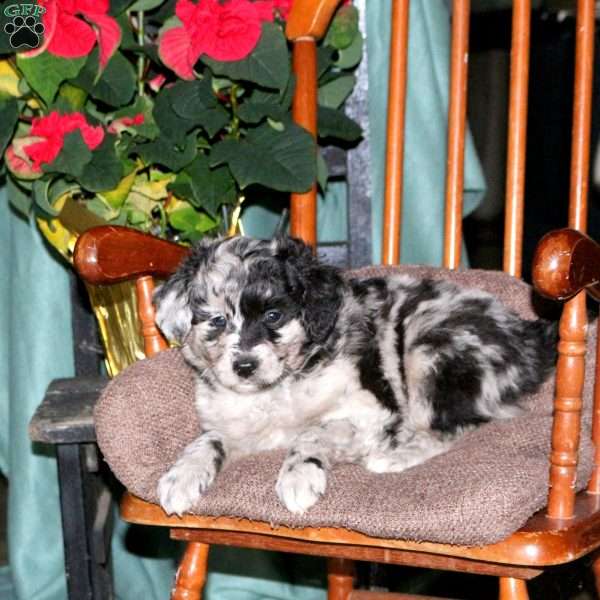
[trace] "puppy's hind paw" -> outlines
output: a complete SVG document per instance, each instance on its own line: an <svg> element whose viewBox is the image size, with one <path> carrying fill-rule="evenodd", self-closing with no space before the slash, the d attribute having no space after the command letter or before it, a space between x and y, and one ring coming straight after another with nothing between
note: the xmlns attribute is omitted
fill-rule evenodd
<svg viewBox="0 0 600 600"><path fill-rule="evenodd" d="M180 516L194 507L214 479L216 472L207 469L203 469L198 465L188 464L179 461L159 479L157 493L160 504L167 514L176 514Z"/></svg>
<svg viewBox="0 0 600 600"><path fill-rule="evenodd" d="M281 502L293 513L302 514L316 503L326 490L326 472L318 459L309 459L292 465L284 463L280 472L276 486L276 492Z"/></svg>

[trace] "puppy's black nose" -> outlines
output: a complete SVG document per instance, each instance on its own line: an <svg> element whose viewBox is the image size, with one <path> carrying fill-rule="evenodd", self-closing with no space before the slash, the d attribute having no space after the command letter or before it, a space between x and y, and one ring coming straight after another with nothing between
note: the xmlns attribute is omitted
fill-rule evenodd
<svg viewBox="0 0 600 600"><path fill-rule="evenodd" d="M237 375L243 378L247 378L251 376L255 371L258 365L257 360L251 357L247 356L241 356L233 361L233 368Z"/></svg>

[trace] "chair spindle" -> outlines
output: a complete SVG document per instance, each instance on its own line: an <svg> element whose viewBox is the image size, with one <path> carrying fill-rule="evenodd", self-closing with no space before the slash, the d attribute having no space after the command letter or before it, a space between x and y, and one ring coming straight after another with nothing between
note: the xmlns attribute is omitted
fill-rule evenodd
<svg viewBox="0 0 600 600"><path fill-rule="evenodd" d="M316 138L317 122L317 66L316 43L312 38L294 40L293 53L293 69L296 76L296 91L294 95L292 110L294 121L309 131ZM317 206L316 183L313 183L309 191L302 193L291 193L290 210L290 231L293 236L301 238L315 248L317 235Z"/></svg>
<svg viewBox="0 0 600 600"><path fill-rule="evenodd" d="M548 498L548 516L552 518L568 519L574 516L576 472L577 468L585 358L586 316L585 293L581 292L565 304L560 322L556 389L554 403L554 414L550 463L550 488ZM576 30L575 69L569 222L569 227L585 232L587 224L587 199L593 70L595 4L593 0L578 0L577 7Z"/></svg>
<svg viewBox="0 0 600 600"><path fill-rule="evenodd" d="M594 465L591 478L588 484L587 491L596 495L600 494L600 336L597 337L595 364L594 401L592 427L592 439L595 448L594 461Z"/></svg>
<svg viewBox="0 0 600 600"><path fill-rule="evenodd" d="M292 114L294 122L305 128L316 138L317 132L317 62L316 43L325 33L339 0L295 0L286 24L286 36L293 44L293 69L296 79L292 108ZM317 239L317 201L316 183L305 193L291 193L290 210L290 231L292 235L302 239L315 248Z"/></svg>
<svg viewBox="0 0 600 600"><path fill-rule="evenodd" d="M448 118L448 139L445 216L443 266L452 269L458 268L460 264L462 237L462 219L464 172L464 153L467 97L468 47L470 0L454 0L452 7L452 36L450 66L450 86Z"/></svg>
<svg viewBox="0 0 600 600"><path fill-rule="evenodd" d="M355 570L354 562L349 560L337 558L329 558L327 562L328 572L328 600L346 600L353 589Z"/></svg>
<svg viewBox="0 0 600 600"><path fill-rule="evenodd" d="M382 263L389 265L398 264L400 260L401 222L403 182L405 117L407 70L409 18L409 0L393 0L392 9L388 101L388 114L386 148L384 214L383 222Z"/></svg>
<svg viewBox="0 0 600 600"><path fill-rule="evenodd" d="M522 270L522 256L524 205L526 142L528 99L529 60L530 38L531 0L515 0L513 6L511 56L511 63L508 128L505 224L503 270L516 277L520 277Z"/></svg>
<svg viewBox="0 0 600 600"><path fill-rule="evenodd" d="M171 592L171 600L201 600L202 596L202 592L207 574L207 565L209 549L209 545L198 542L188 542L178 570L176 574L173 588Z"/></svg>
<svg viewBox="0 0 600 600"><path fill-rule="evenodd" d="M154 281L152 277L148 276L143 276L136 280L136 286L138 305L138 313L141 321L145 355L149 358L168 348L167 342L155 324L155 310L152 301L152 296L154 288Z"/></svg>

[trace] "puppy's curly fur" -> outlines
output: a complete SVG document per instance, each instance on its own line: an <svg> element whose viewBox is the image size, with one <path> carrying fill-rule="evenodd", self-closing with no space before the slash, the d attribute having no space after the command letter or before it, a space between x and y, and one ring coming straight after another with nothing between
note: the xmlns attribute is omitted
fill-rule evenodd
<svg viewBox="0 0 600 600"><path fill-rule="evenodd" d="M338 269L318 262L304 243L287 237L266 242L243 237L204 242L196 246L175 274L156 292L157 322L167 336L182 342L184 356L197 372L196 404L203 430L159 481L158 496L166 512L181 514L192 508L226 462L249 453L278 448L288 449L275 489L286 508L299 514L310 508L326 490L326 473L335 463L354 462L376 472L402 471L448 449L464 431L493 419L507 418L519 413L522 395L534 391L552 370L555 360L556 326L544 321L524 321L490 295L479 290L459 288L449 282L415 279L404 274L363 280L345 280Z"/></svg>

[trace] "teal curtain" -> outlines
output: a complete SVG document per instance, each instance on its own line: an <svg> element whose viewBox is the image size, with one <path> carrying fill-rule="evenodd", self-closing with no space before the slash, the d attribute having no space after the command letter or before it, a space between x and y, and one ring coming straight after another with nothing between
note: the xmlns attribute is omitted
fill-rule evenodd
<svg viewBox="0 0 600 600"><path fill-rule="evenodd" d="M9 477L9 568L0 569L0 599L5 600L64 600L66 596L55 460L49 447L31 445L27 433L28 422L51 379L73 375L68 278L65 268L44 243L34 224L20 219L9 209L4 192L0 192L0 283L0 357L0 469ZM445 1L411 0L411 4L405 178L405 215L402 244L404 261L440 264L441 240L445 155L445 117L447 106L449 16ZM205 597L209 600L325 600L323 565L319 560L215 547L210 558L211 569ZM369 100L374 260L378 260L383 171L387 59L390 0L369 1L366 18L369 62ZM142 558L127 551L125 541L128 526L118 521L113 547L117 598L124 600L161 600L167 598L174 567L172 558ZM323 241L344 239L346 228L345 189L338 184L319 205L319 236ZM465 180L465 212L473 210L483 189L483 177L469 137L467 141ZM271 235L278 218L277 212L257 205L246 210L244 220L248 233L255 235Z"/></svg>

